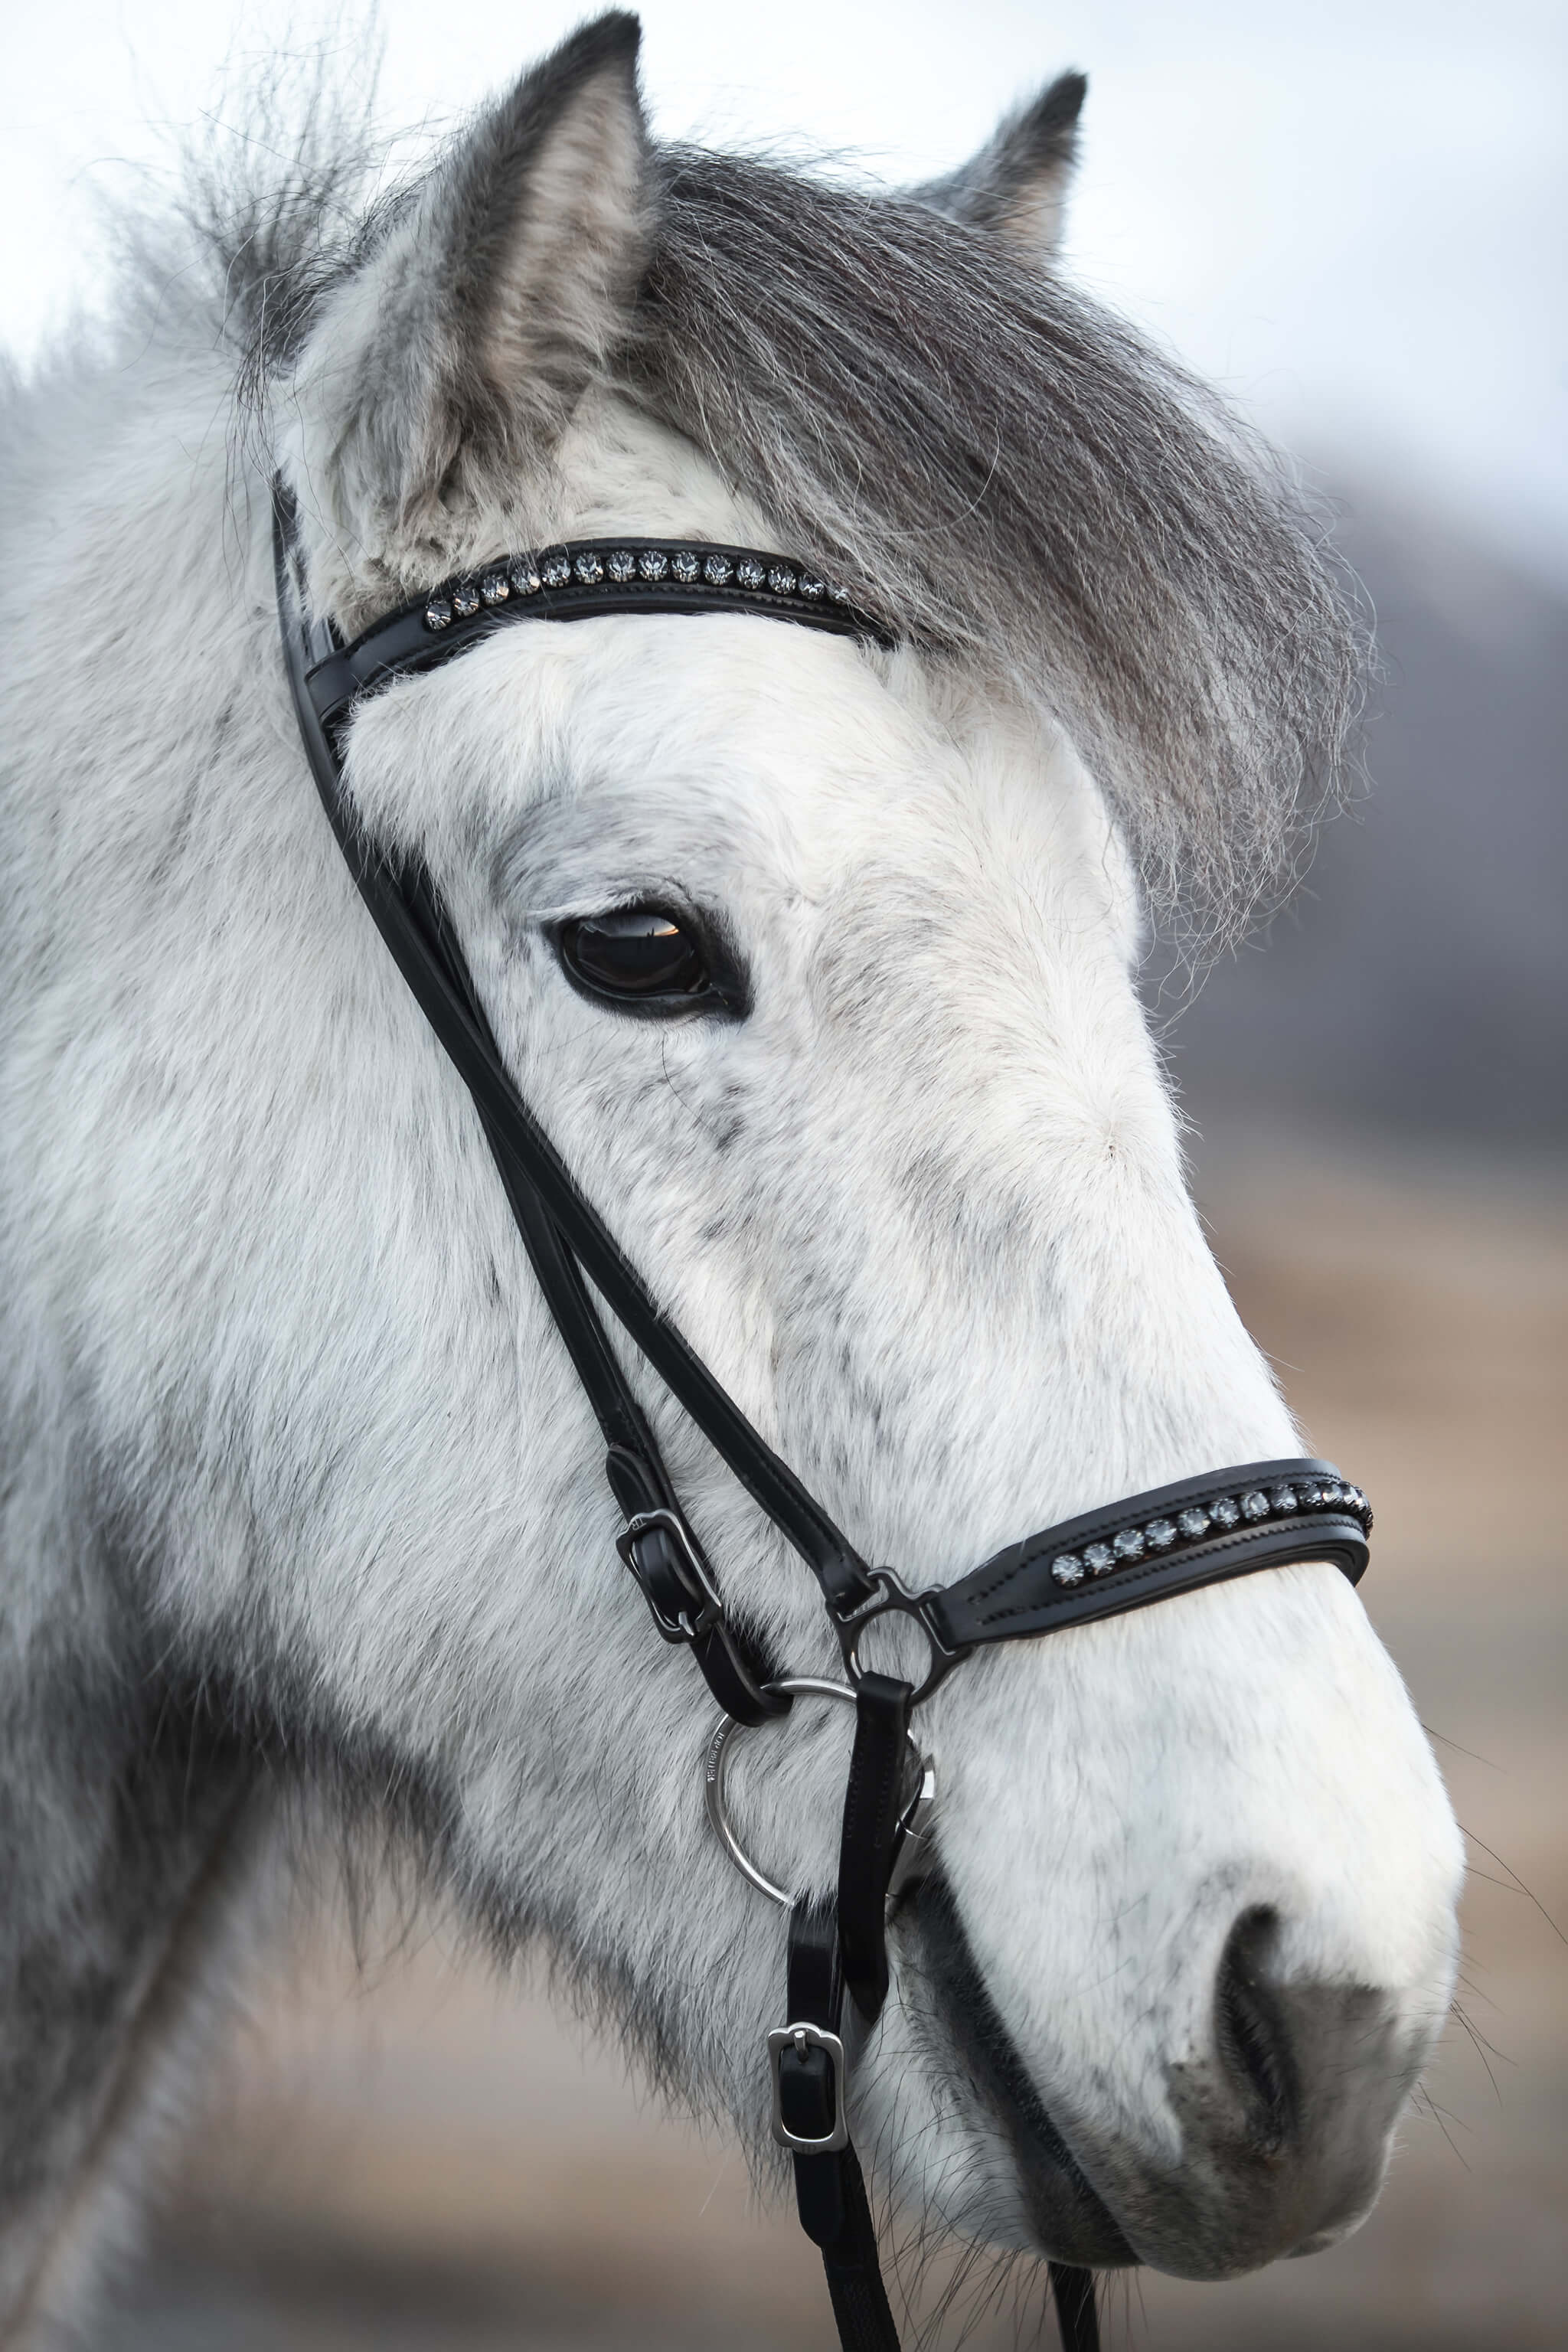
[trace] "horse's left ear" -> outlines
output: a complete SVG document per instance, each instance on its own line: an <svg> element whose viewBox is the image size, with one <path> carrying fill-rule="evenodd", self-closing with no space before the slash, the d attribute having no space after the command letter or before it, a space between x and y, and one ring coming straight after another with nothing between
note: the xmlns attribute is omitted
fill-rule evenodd
<svg viewBox="0 0 1568 2352"><path fill-rule="evenodd" d="M989 142L955 173L908 191L914 199L967 226L997 233L1027 252L1044 257L1055 252L1062 234L1067 194L1077 157L1079 119L1088 86L1085 75L1076 71L1061 74L1034 100L1005 119Z"/></svg>
<svg viewBox="0 0 1568 2352"><path fill-rule="evenodd" d="M638 20L615 9L580 27L470 125L362 261L325 300L293 379L296 443L290 464L303 512L328 526L311 565L311 593L341 617L446 563L456 569L477 542L525 515L577 402L606 369L626 333L647 250L646 132L637 88Z"/></svg>

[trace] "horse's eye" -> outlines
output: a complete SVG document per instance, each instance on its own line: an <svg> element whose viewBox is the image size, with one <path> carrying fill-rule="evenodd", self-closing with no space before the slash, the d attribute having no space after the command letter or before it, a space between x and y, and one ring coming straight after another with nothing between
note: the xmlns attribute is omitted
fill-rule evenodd
<svg viewBox="0 0 1568 2352"><path fill-rule="evenodd" d="M562 925L557 935L559 954L569 977L591 994L632 1003L691 1003L712 992L712 979L702 946L689 924L658 907L635 907L573 919Z"/></svg>

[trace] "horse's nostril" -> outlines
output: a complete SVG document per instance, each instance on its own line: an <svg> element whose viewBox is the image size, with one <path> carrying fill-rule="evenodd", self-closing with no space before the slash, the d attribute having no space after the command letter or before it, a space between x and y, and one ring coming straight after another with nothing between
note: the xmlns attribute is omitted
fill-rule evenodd
<svg viewBox="0 0 1568 2352"><path fill-rule="evenodd" d="M1278 2150L1295 2131L1300 2111L1299 2082L1286 2015L1266 1971L1278 1937L1279 1918L1270 1908L1258 1907L1242 1914L1227 1939L1215 1982L1215 2031L1220 2055L1247 2110L1249 2136L1267 2152Z"/></svg>

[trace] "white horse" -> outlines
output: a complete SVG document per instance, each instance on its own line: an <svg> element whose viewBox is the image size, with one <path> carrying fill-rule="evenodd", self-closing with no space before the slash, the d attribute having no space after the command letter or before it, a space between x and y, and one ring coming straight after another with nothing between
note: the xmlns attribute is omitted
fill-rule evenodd
<svg viewBox="0 0 1568 2352"><path fill-rule="evenodd" d="M1151 900L1211 933L1241 919L1329 785L1357 691L1357 636L1288 492L1196 389L1063 284L1050 259L1083 85L1064 79L948 182L897 198L648 141L637 96L635 19L589 25L475 123L416 186L344 227L345 158L305 142L279 188L228 189L183 261L102 355L9 394L5 518L4 1606L0 1612L0 2342L30 2344L89 2305L95 2245L211 1987L236 1968L290 1792L408 1840L430 1878L501 1951L543 1938L687 2097L726 2109L767 2165L764 2033L777 2021L783 1922L736 1878L704 1824L697 1767L711 1710L688 1657L659 1647L617 1557L596 1432L529 1272L473 1111L358 902L311 786L289 710L272 613L265 469L280 462L300 509L310 603L349 633L467 565L558 540L619 532L779 548L838 573L899 638L895 651L736 614L506 629L458 662L364 698L348 733L348 785L371 836L420 853L446 899L508 1064L566 1160L689 1339L862 1549L919 1584L955 1575L1025 1528L1220 1464L1295 1452L1290 1417L1204 1244L1133 977ZM1362 2220L1451 1993L1460 1846L1402 1683L1342 1576L1308 1562L972 1660L924 1713L941 1762L940 1869L893 1927L894 1993L856 2078L856 2136L902 2204L979 2242L1212 2279L1331 2242ZM629 1351L651 1417L729 1594L794 1673L837 1670L817 1595L782 1541ZM805 1887L831 1877L845 1729L800 1712L748 1744L744 1829L774 1874ZM639 1020L568 984L562 921L628 906L661 910L731 982L724 1002ZM228 433L239 341L254 429Z"/></svg>

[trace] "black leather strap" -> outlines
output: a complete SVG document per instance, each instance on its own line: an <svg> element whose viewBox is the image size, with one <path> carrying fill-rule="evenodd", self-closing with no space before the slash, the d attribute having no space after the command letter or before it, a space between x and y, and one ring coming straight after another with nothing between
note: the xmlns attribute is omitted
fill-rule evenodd
<svg viewBox="0 0 1568 2352"><path fill-rule="evenodd" d="M597 566L601 577L588 583L575 577L559 587L542 583L524 595L510 587L508 563L482 567L473 581L473 612L453 610L453 593L466 583L454 581L376 622L345 646L331 632L306 673L312 703L330 728L361 694L395 675L426 674L513 623L528 619L571 620L627 614L690 615L760 612L826 633L888 644L882 625L824 587L815 597L799 591L799 567L788 567L798 583L793 590L747 589L738 576L740 567L751 564L778 577L779 559L704 541L691 551L709 562L718 559L729 568L726 583L715 584L703 576L684 583L668 569L675 542L632 538L575 541L557 551L569 564L584 558ZM650 550L665 555L667 569L657 582L636 576L623 583L607 576L607 561L623 551L638 558ZM481 600L486 575L508 582L504 601L491 604ZM433 604L446 608L451 617L435 631L426 617Z"/></svg>
<svg viewBox="0 0 1568 2352"><path fill-rule="evenodd" d="M1117 1502L1027 1537L952 1584L919 1598L919 1609L938 1640L955 1655L979 1644L1044 1634L1065 1625L1097 1620L1263 1568L1317 1558L1331 1560L1354 1583L1366 1568L1371 1516L1365 1507L1305 1498L1348 1492L1334 1465L1301 1458L1252 1463L1189 1479ZM1181 1526L1186 1511L1207 1522L1201 1534L1189 1537ZM1095 1547L1112 1551L1111 1563L1100 1569L1089 1558ZM1117 1539L1135 1539L1142 1549L1116 1557ZM1061 1581L1058 1563L1078 1571L1076 1580ZM1163 1548L1150 1537L1152 1528L1168 1539Z"/></svg>
<svg viewBox="0 0 1568 2352"><path fill-rule="evenodd" d="M900 2338L881 2274L879 2244L862 2171L851 2143L828 2154L794 2156L797 2210L804 2231L818 2245L843 2352L900 2352ZM786 2008L790 2023L813 2025L842 2039L846 1990L834 1909L802 1900L792 1910L789 1931ZM804 2137L826 2137L846 2087L836 2083L832 2058L818 2048L784 2052L779 2060L779 2111L787 2128ZM1093 2273L1077 2266L1051 2262L1048 2270L1063 2352L1100 2352Z"/></svg>
<svg viewBox="0 0 1568 2352"><path fill-rule="evenodd" d="M1078 2266L1050 2262L1047 2268L1063 2352L1099 2352L1100 2340L1093 2272Z"/></svg>
<svg viewBox="0 0 1568 2352"><path fill-rule="evenodd" d="M886 1931L887 1899L901 1806L912 1685L878 1673L866 1673L857 1689L857 1727L842 1823L837 1908L841 1970L847 1990L868 2026L879 2017L889 1986Z"/></svg>
<svg viewBox="0 0 1568 2352"><path fill-rule="evenodd" d="M673 1531L654 1526L635 1536L627 1558L658 1622L672 1622L702 1601L702 1582L713 1586L712 1573L677 1498L645 1415L608 1342L578 1265L503 1133L480 1101L476 1101L482 1125L534 1273L607 1444L606 1475L626 1519L659 1511L678 1522ZM741 1721L753 1724L788 1710L789 1699L766 1688L775 1673L765 1654L726 1612L689 1640L695 1660L720 1704ZM446 982L454 1013L465 1016L475 1038L499 1064L500 1055L464 960L422 871L393 877L409 950L419 950ZM687 1570L681 1552L695 1555L695 1576Z"/></svg>
<svg viewBox="0 0 1568 2352"><path fill-rule="evenodd" d="M827 2154L794 2156L797 2209L803 2228L821 2250L826 2283L844 2352L900 2352L898 2332L882 2281L877 2236L859 2163L851 2143ZM832 2036L842 2038L844 1993L834 1912L802 1901L791 1911L786 2004L789 2022L817 2026ZM834 2084L832 2059L815 2047L799 2054L788 2050L779 2058L780 2112L787 2128L804 2137L826 2137L846 2086Z"/></svg>

